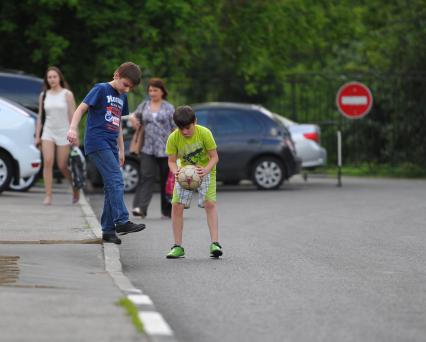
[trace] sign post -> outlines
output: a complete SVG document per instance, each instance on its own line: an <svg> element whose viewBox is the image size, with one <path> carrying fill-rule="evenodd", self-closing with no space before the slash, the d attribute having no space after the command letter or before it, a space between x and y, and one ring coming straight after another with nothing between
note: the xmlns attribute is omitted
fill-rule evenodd
<svg viewBox="0 0 426 342"><path fill-rule="evenodd" d="M345 84L338 90L336 98L336 104L339 111L342 115L350 119L360 119L367 115L371 109L373 102L373 97L369 88L360 82L350 82ZM337 186L342 186L341 178L342 156L342 139L340 130L339 128L337 134L338 166L338 182Z"/></svg>
<svg viewBox="0 0 426 342"><path fill-rule="evenodd" d="M341 180L341 176L342 158L342 154L341 137L341 133L340 128L337 132L337 157L338 175L338 181L337 186L340 187L342 186Z"/></svg>

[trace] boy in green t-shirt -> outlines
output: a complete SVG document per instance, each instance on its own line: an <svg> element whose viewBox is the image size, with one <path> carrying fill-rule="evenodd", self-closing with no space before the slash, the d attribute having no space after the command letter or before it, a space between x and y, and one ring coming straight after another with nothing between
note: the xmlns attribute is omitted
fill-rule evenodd
<svg viewBox="0 0 426 342"><path fill-rule="evenodd" d="M190 164L197 166L197 173L204 178L198 190L199 196L198 206L205 209L211 238L210 253L212 257L218 257L223 254L222 249L218 241L218 219L216 203L216 165L219 159L217 151L217 147L211 132L208 128L196 124L196 119L195 114L190 106L182 106L177 108L173 116L173 120L178 128L168 137L166 148L166 153L168 156L168 163L170 170L175 176L179 173L178 160L181 167ZM182 246L183 220L184 207L189 207L192 197L193 191L184 189L175 181L172 202L172 224L175 243L167 255L167 258L179 258L184 256L185 252Z"/></svg>

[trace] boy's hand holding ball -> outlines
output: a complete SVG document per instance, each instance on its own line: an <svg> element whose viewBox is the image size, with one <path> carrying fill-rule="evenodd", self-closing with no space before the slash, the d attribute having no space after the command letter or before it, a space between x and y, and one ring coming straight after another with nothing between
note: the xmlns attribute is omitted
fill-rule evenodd
<svg viewBox="0 0 426 342"><path fill-rule="evenodd" d="M202 178L203 177L209 174L210 170L206 169L208 168L197 166L196 169L197 174Z"/></svg>

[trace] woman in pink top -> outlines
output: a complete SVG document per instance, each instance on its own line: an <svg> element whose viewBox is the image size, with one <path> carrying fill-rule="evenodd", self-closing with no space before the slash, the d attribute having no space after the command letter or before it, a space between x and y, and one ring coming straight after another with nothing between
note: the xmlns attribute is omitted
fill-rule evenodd
<svg viewBox="0 0 426 342"><path fill-rule="evenodd" d="M60 69L56 67L49 67L44 78L44 89L39 98L39 110L37 124L35 144L42 146L43 164L43 176L46 195L43 203L49 206L52 202L52 191L53 169L55 158L55 148L56 150L56 158L58 167L66 179L71 182L71 175L68 166L68 161L70 149L69 143L67 140L67 134L72 116L75 110L75 102L73 94L68 88L68 86ZM73 188L73 194L72 203L77 203L79 199L79 190Z"/></svg>

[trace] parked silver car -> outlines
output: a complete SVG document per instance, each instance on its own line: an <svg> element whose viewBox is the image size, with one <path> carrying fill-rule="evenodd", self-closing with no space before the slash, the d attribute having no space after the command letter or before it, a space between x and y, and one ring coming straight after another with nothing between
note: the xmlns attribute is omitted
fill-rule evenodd
<svg viewBox="0 0 426 342"><path fill-rule="evenodd" d="M319 126L314 124L298 124L278 114L274 115L289 129L293 142L294 142L297 156L302 159L302 168L311 169L325 165L327 160L327 151L320 144L321 131Z"/></svg>

